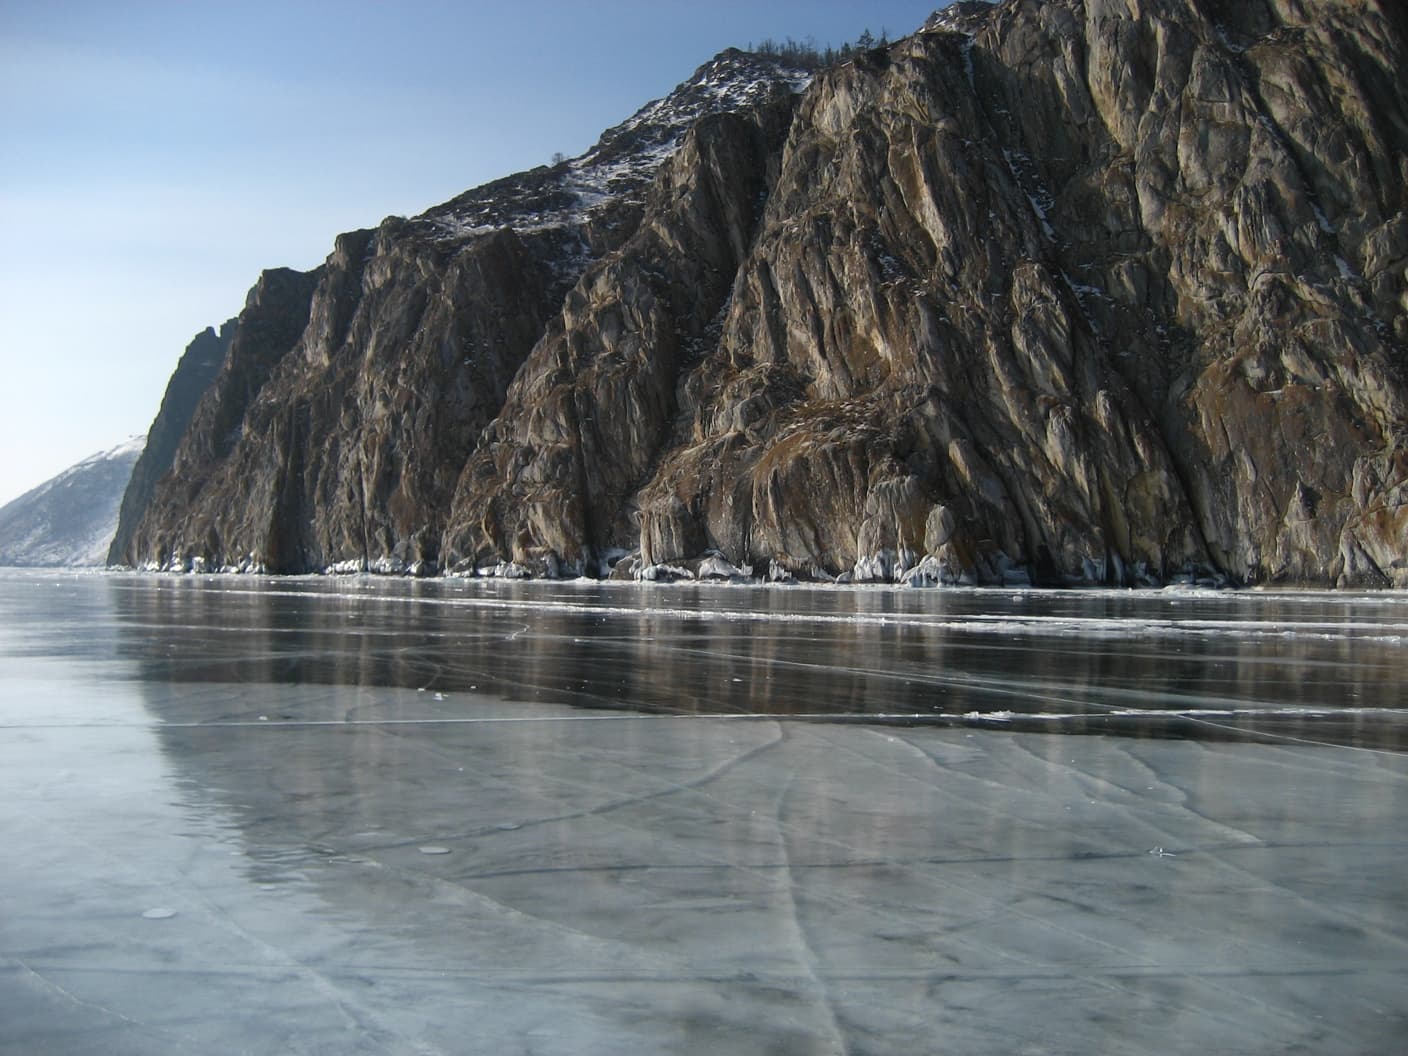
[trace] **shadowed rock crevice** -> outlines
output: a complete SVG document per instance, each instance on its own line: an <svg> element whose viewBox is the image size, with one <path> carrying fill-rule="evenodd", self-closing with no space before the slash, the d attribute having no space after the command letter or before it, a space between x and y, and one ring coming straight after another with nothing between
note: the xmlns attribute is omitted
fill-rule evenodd
<svg viewBox="0 0 1408 1056"><path fill-rule="evenodd" d="M791 93L779 92L775 101L746 116L727 114L699 122L662 172L647 203L646 218L633 239L583 276L514 381L502 412L465 470L455 502L445 552L451 570L504 559L538 571L599 571L604 557L636 546L637 530L632 510L634 492L651 476L681 408L676 394L681 371L711 339L710 331L756 228L758 203L768 192L768 159L776 150L792 107Z"/></svg>

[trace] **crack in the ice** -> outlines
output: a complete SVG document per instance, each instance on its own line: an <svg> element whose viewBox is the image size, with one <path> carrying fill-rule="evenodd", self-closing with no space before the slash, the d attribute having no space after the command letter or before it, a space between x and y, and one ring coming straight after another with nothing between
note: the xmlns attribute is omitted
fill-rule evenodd
<svg viewBox="0 0 1408 1056"><path fill-rule="evenodd" d="M1156 822L1146 815L1151 808L1182 812L1248 846L1261 846L1264 841L1256 834L1216 820L1191 806L1187 790L1163 777L1127 750L1122 742L1109 741L1112 752L1136 765L1143 766L1163 790L1177 792L1178 801L1155 800L1132 789L1101 779L1090 773L1038 754L1028 741L1013 741L1012 750L1023 753L1071 783L1078 795L1083 793L1081 786L1085 781L1104 782L1109 787L1118 788L1131 798L1122 804L1101 798L1100 803L1122 812L1129 819L1151 831L1155 837L1162 837L1169 847L1177 843L1177 835L1164 824Z"/></svg>
<svg viewBox="0 0 1408 1056"><path fill-rule="evenodd" d="M94 1011L128 1025L158 1035L168 1035L192 1046L198 1043L193 1036L175 1031L170 1028L147 1023L94 1001L86 1000L44 973L23 958L15 957L12 962L38 982L41 986L78 1007Z"/></svg>
<svg viewBox="0 0 1408 1056"><path fill-rule="evenodd" d="M789 771L784 785L778 792L773 805L773 818L778 848L782 857L781 867L785 875L783 888L788 918L791 922L798 962L810 980L826 1020L826 1026L834 1041L835 1051L842 1056L847 1056L850 1050L842 1023L827 982L820 973L816 954L803 919L797 897L799 877L792 867L788 828L785 818L787 801L795 781L795 771Z"/></svg>
<svg viewBox="0 0 1408 1056"><path fill-rule="evenodd" d="M341 1014L345 1025L381 1046L389 1053L403 1051L403 1045L410 1044L413 1052L426 1056L449 1056L448 1051L421 1041L383 1024L381 1016L346 993L343 987L326 973L282 947L266 941L241 924L224 908L197 887L192 886L188 890L204 909L209 922L226 930L261 952L269 966L291 971L306 982Z"/></svg>
<svg viewBox="0 0 1408 1056"><path fill-rule="evenodd" d="M362 850L360 854L392 874L427 883L434 887L456 890L471 898L497 907L503 912L522 919L537 921L552 928L594 943L619 943L616 939L600 936L552 918L530 912L472 886L470 881L481 878L473 874L453 878L436 876L421 870L412 870L389 863L375 856L389 850L400 849L420 843L418 839L379 845L375 848ZM579 810L542 817L525 819L516 825L521 828L589 818L600 818L629 806L689 791L698 791L743 763L776 747L784 738L779 726L773 738L727 758L702 775L688 782L673 782L667 787L617 799ZM688 853L698 855L709 868L739 868L733 864L686 848ZM557 784L575 785L595 791L597 787L557 778ZM440 835L436 838L452 842L465 837L461 834L453 836ZM615 821L617 825L634 832L642 830L623 822Z"/></svg>
<svg viewBox="0 0 1408 1056"><path fill-rule="evenodd" d="M740 765L777 747L784 740L779 723L773 737L742 752L732 755L697 777L687 781L669 781L662 787L632 795L623 796L581 809L522 819L516 822L520 829L600 816L654 800L686 792L697 791L716 781ZM535 775L538 780L547 780L557 785L593 793L600 792L600 786L549 774L543 773ZM483 828L469 832L444 835L436 838L452 840L485 834ZM384 845L377 849L389 849L414 845L422 841L418 838Z"/></svg>
<svg viewBox="0 0 1408 1056"><path fill-rule="evenodd" d="M1126 949L1090 934L1077 931L1055 923L1035 914L1007 904L1003 909L1008 915L1024 918L1030 923L1045 930L1056 932L1078 943L1084 943L1104 948L1127 957L1133 954L1132 950ZM940 762L917 745L902 736L894 736L894 740L907 745L916 752L933 767L940 768ZM954 798L960 798L957 793L953 793L930 782L920 782L942 794L946 794ZM1131 858L1144 856L1149 852L1145 849L1138 852L1131 852L1126 856ZM1002 812L1020 821L1025 820L1010 812ZM1025 744L1017 746L1017 750L1030 752ZM1081 978L1088 978L1084 971L1077 973ZM1212 1014L1204 1008L1201 1014L1208 1015ZM949 886L957 886L950 877ZM1286 1018L1290 1018L1292 1013L1282 1013ZM968 894L975 895L978 893L968 890ZM1124 988L1130 996L1134 996L1132 992ZM912 780L919 781L917 777L910 776ZM1035 795L1035 791L1029 791L1028 795ZM838 745L838 749L849 746ZM865 758L864 753L856 753ZM1041 760L1051 765L1049 760ZM989 755L989 763L993 762Z"/></svg>

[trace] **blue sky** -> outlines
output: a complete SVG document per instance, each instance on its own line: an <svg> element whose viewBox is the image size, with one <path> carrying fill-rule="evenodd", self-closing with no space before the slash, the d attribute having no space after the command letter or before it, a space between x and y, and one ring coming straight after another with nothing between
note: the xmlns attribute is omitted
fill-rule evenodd
<svg viewBox="0 0 1408 1056"><path fill-rule="evenodd" d="M0 505L82 458L148 428L179 355L194 334L237 313L261 268L321 263L340 231L373 225L388 214L412 215L484 181L587 149L601 131L669 90L720 49L772 37L840 44L866 29L896 37L914 31L940 2L635 3L309 2L123 2L0 0L0 394Z"/></svg>

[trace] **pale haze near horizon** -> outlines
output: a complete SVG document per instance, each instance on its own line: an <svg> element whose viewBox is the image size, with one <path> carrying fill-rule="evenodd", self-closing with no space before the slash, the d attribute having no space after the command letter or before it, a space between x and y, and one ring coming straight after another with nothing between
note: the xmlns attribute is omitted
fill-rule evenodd
<svg viewBox="0 0 1408 1056"><path fill-rule="evenodd" d="M82 459L148 429L180 354L196 333L236 315L261 269L316 267L342 231L372 226L388 215L412 215L489 180L587 150L601 132L668 91L723 48L785 38L839 46L867 29L893 39L915 31L941 2L492 4L435 2L322 4L50 3L0 1L0 227L7 250L0 259L0 506Z"/></svg>

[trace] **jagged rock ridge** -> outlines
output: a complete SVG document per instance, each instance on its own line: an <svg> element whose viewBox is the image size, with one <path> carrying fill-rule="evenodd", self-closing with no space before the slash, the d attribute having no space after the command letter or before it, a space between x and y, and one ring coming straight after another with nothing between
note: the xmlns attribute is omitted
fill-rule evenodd
<svg viewBox="0 0 1408 1056"><path fill-rule="evenodd" d="M119 505L147 438L137 435L108 450L91 455L0 508L0 566L29 567L91 567L103 565L117 524Z"/></svg>
<svg viewBox="0 0 1408 1056"><path fill-rule="evenodd" d="M413 219L388 218L375 230L343 234L325 265L311 273L267 272L238 319L230 354L193 420L168 474L134 524L123 562L148 567L221 567L290 572L327 568L417 571L436 566L445 517L460 474L481 432L499 414L507 387L550 318L590 263L610 254L636 231L655 172L699 117L793 95L808 74L732 50L705 65L679 89L610 131L583 157L488 184Z"/></svg>
<svg viewBox="0 0 1408 1056"><path fill-rule="evenodd" d="M147 519L134 557L161 564L220 563L293 570L339 564L524 572L727 573L731 570L918 582L1158 583L1185 579L1408 586L1408 99L1401 83L1408 15L1384 2L1012 0L954 5L907 39L821 73L798 100L782 78L743 105L691 113L688 131L654 141L659 171L595 224L568 200L584 159L491 186L365 240L392 294L356 337L330 343L312 322L243 416L244 457L216 459L220 506L244 519L228 525L184 500ZM428 332L394 322L452 277L460 296ZM493 376L460 398L459 372L421 367L435 356ZM308 367L349 358L340 396ZM328 275L353 271L352 249L329 260ZM360 509L361 532L344 530L342 508ZM369 429L379 399L396 425ZM341 415L309 409L315 400L341 400Z"/></svg>

